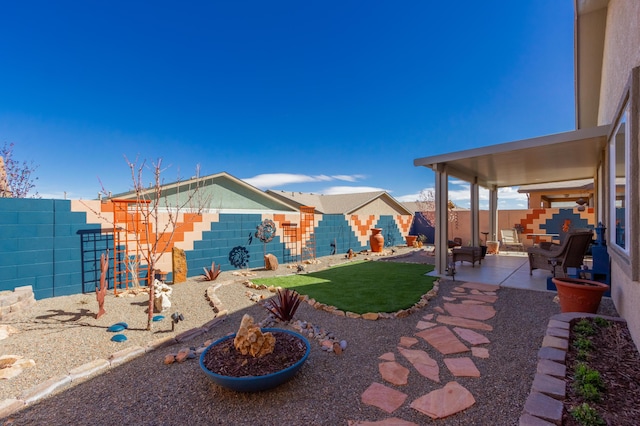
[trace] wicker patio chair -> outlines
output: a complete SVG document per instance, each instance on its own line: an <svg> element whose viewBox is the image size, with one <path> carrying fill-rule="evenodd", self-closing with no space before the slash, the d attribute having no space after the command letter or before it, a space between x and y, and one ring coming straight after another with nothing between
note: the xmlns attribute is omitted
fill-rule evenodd
<svg viewBox="0 0 640 426"><path fill-rule="evenodd" d="M562 244L542 247L531 247L527 249L530 266L530 276L534 269L544 269L552 272L553 276L565 277L567 273L567 268L572 267L578 268L582 266L584 257L587 250L592 241L593 232L590 230L571 233L566 236Z"/></svg>

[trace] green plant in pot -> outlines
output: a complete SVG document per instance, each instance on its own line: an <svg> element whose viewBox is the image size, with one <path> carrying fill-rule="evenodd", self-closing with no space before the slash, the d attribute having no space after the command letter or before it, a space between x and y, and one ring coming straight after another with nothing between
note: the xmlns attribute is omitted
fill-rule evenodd
<svg viewBox="0 0 640 426"><path fill-rule="evenodd" d="M200 365L202 369L214 383L232 390L242 392L254 392L270 389L291 379L299 370L309 356L311 348L307 338L297 333L286 329L274 328L262 329L255 324L251 316L244 314L238 332L219 339L207 347L200 357ZM281 320L290 321L300 302L299 296L294 290L278 290L277 300L269 300L266 308Z"/></svg>

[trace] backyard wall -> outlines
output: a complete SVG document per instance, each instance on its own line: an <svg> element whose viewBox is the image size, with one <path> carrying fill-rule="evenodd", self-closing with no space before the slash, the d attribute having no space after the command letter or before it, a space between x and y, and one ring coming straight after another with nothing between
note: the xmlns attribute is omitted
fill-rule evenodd
<svg viewBox="0 0 640 426"><path fill-rule="evenodd" d="M108 204L92 201L0 198L0 291L10 291L18 287L32 285L36 299L81 293L93 292L99 283L99 257L108 248L113 254L113 217ZM345 253L350 249L357 251L369 249L370 228L381 228L387 247L405 244L404 237L410 232L411 216L395 215L351 215L335 214L303 216L298 213L272 213L248 214L238 213L208 213L181 217L181 226L175 236L175 246L185 251L189 276L197 276L214 261L223 270L242 268L256 268L264 266L264 252L274 254L281 263L299 262L305 253L303 247L315 247L315 257ZM564 229L595 227L593 210L552 209L502 210L498 212L499 229L513 228L518 223L525 233L563 233ZM459 210L457 224L449 223L450 238L461 237L465 246L470 242L470 211ZM276 226L276 234L273 240L265 245L255 235L257 227L266 219L273 220ZM167 281L171 281L171 249L161 257L158 269L169 272ZM298 225L296 234L285 236L283 225L288 222ZM480 231L488 229L488 211L480 211ZM526 245L532 245L531 239L521 238ZM142 283L147 274L141 273ZM130 241L129 250L135 251Z"/></svg>
<svg viewBox="0 0 640 426"><path fill-rule="evenodd" d="M544 209L510 210L498 210L498 236L487 235L488 241L501 239L500 229L510 229L519 227L521 230L520 234L521 242L527 247L533 245L533 240L527 237L527 234L540 233L547 233L560 234L560 239L568 231L579 228L593 228L597 225L593 208L588 208L581 212L574 208L548 208ZM451 241L454 237L461 237L465 246L471 242L471 212L467 210L457 210L458 222L450 222L448 234ZM487 210L480 210L480 232L489 231L489 215ZM484 235L480 235L480 241L484 242Z"/></svg>
<svg viewBox="0 0 640 426"><path fill-rule="evenodd" d="M99 265L100 255L108 249L113 254L113 211L109 204L97 201L26 199L0 198L0 291L10 291L18 287L32 285L36 299L73 294L94 292L100 278ZM175 246L185 251L189 276L201 276L203 267L210 267L213 261L224 270L263 267L265 251L278 257L279 263L300 262L304 246L312 246L310 235L314 235L315 257L344 253L350 248L356 251L369 249L370 228L382 228L386 246L402 245L411 225L411 216L395 215L313 215L305 218L300 213L286 214L273 212L252 214L234 213L205 213L201 215L185 215L180 217L180 226L175 235ZM273 220L276 225L276 237L265 245L255 235L257 228L265 219ZM158 269L171 272L171 248L158 263ZM297 224L298 232L294 235L285 236L282 225L287 222ZM135 243L129 241L129 250L135 252ZM141 273L141 279L145 279L146 273ZM108 279L112 289L113 280ZM109 278L114 275L110 269Z"/></svg>
<svg viewBox="0 0 640 426"><path fill-rule="evenodd" d="M83 275L81 231L100 231L100 225L87 224L85 212L72 212L70 200L0 198L0 291L11 290L21 286L33 286L34 295L36 299L73 294L82 292Z"/></svg>

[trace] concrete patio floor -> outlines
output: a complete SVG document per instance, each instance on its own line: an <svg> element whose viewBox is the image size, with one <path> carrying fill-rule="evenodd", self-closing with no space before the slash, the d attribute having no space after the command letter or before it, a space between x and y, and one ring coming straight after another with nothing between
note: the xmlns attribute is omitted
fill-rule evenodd
<svg viewBox="0 0 640 426"><path fill-rule="evenodd" d="M447 276L441 276L442 279L449 280L474 282L497 285L507 287L543 291L547 291L547 278L551 276L550 271L540 270L534 270L532 275L529 274L529 264L527 254L520 252L501 252L497 254L486 255L482 262L482 266L477 263L473 266L468 262L457 262L455 268L455 277ZM590 264L590 259L585 259L585 263ZM430 275L438 276L434 271Z"/></svg>

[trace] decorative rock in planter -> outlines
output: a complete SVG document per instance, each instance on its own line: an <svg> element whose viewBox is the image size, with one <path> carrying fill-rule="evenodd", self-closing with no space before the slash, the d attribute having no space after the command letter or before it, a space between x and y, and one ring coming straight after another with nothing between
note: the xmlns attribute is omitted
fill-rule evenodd
<svg viewBox="0 0 640 426"><path fill-rule="evenodd" d="M597 313L602 296L609 288L609 286L600 282L574 278L552 278L552 282L556 285L560 302L561 312L574 312Z"/></svg>
<svg viewBox="0 0 640 426"><path fill-rule="evenodd" d="M203 370L213 382L223 387L239 392L255 392L273 388L291 379L300 369L310 354L311 347L307 339L301 335L290 330L273 328L264 328L261 332L270 333L284 333L289 334L300 340L306 346L306 350L302 358L288 367L274 373L258 376L249 376L237 377L219 374L208 369L205 364L205 360L209 351L230 339L235 339L235 335L229 335L217 340L207 347L202 353L200 357L200 366Z"/></svg>
<svg viewBox="0 0 640 426"><path fill-rule="evenodd" d="M372 228L371 231L372 233L370 237L370 244L372 252L382 252L384 245L384 236L381 234L382 228Z"/></svg>

